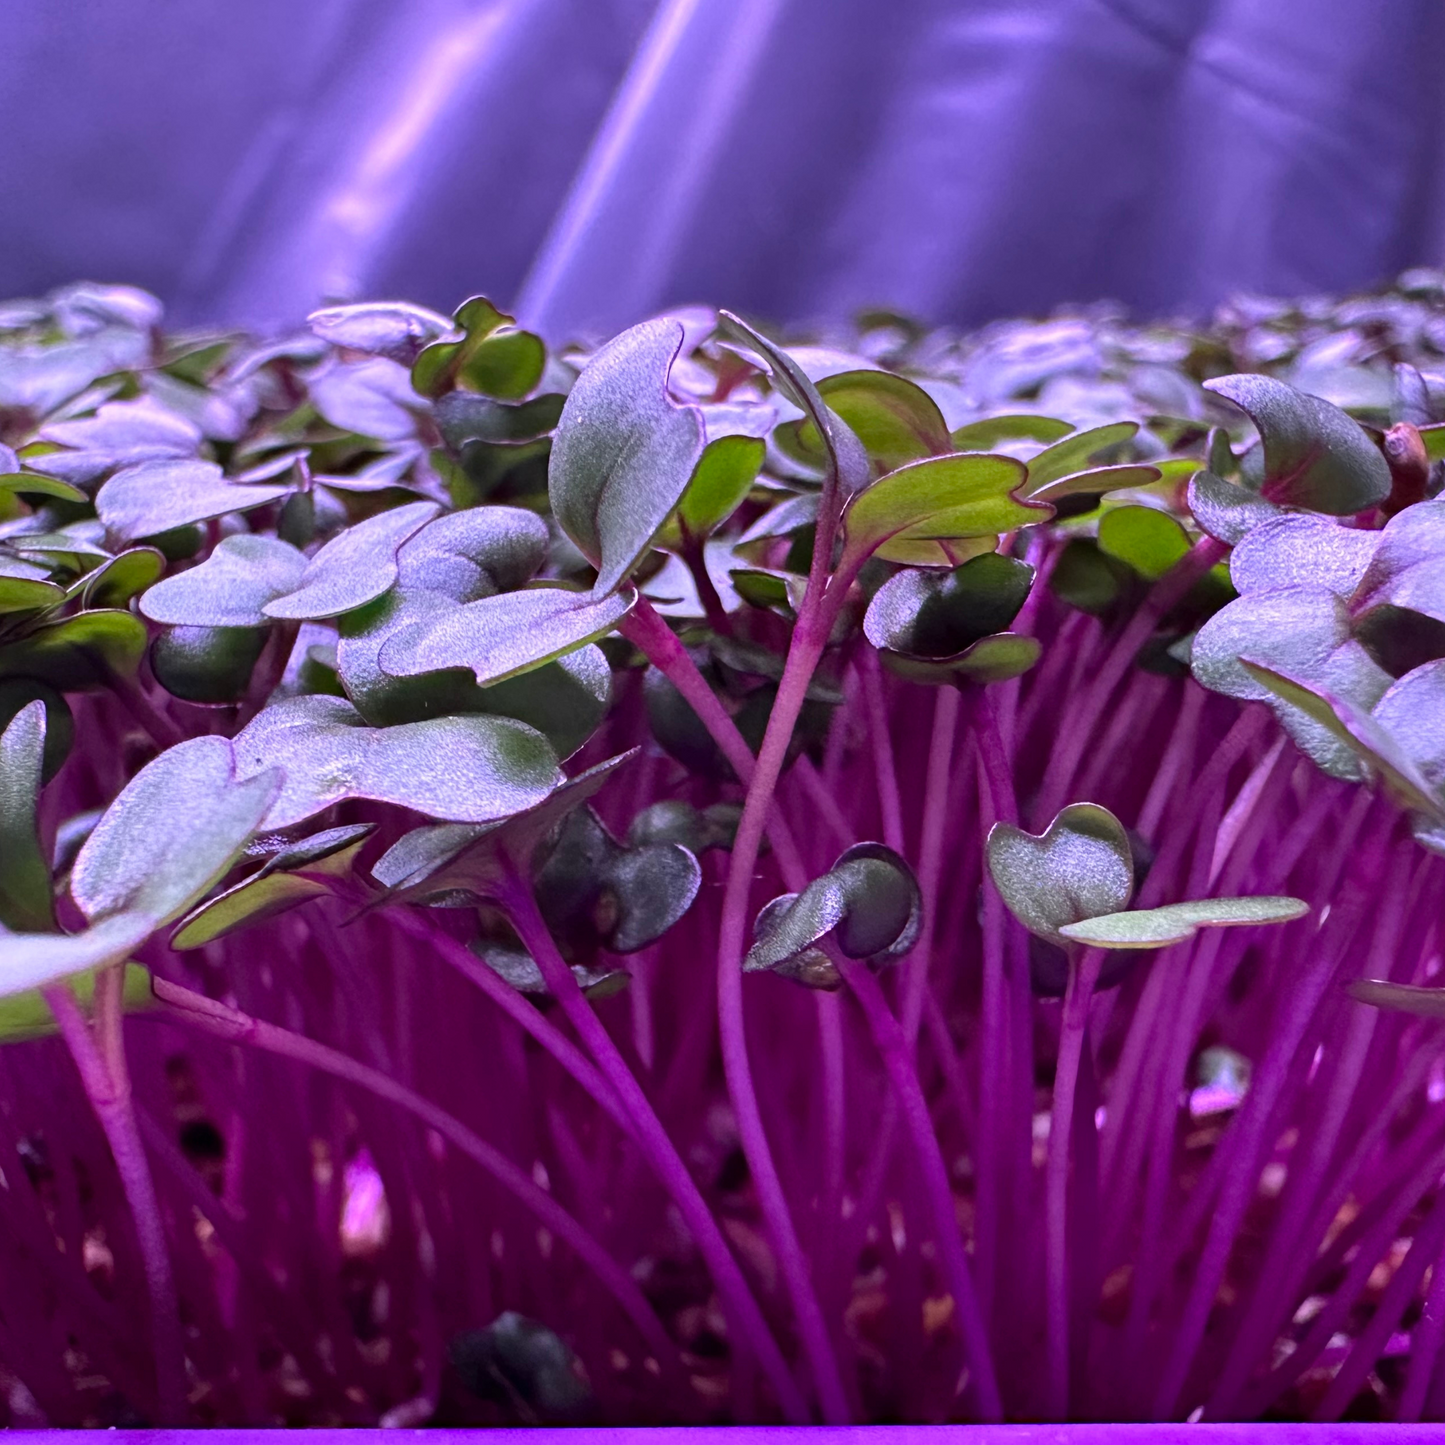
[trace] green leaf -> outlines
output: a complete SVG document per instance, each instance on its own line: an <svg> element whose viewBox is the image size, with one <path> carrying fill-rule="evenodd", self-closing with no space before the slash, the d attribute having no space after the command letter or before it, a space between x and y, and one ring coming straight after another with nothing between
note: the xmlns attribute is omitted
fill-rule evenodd
<svg viewBox="0 0 1445 1445"><path fill-rule="evenodd" d="M323 308L312 312L307 318L307 325L314 334L334 346L382 356L410 366L422 347L452 333L453 325L450 319L425 308L401 302L369 302Z"/></svg>
<svg viewBox="0 0 1445 1445"><path fill-rule="evenodd" d="M1301 900L1280 895L1196 900L1152 909L1127 911L1093 917L1059 929L1064 937L1087 946L1112 949L1155 949L1188 940L1202 927L1261 926L1293 921L1309 913L1309 906Z"/></svg>
<svg viewBox="0 0 1445 1445"><path fill-rule="evenodd" d="M994 825L985 843L989 872L1008 909L1031 932L1054 943L1063 943L1065 926L1124 910L1133 894L1135 879L1131 848L1125 830L1111 813L1096 804L1071 804L1060 812L1043 835L1032 835L1006 822Z"/></svg>
<svg viewBox="0 0 1445 1445"><path fill-rule="evenodd" d="M549 540L546 522L534 513L518 507L492 505L468 508L436 517L402 545L397 557L400 588L438 592L460 603L523 587L546 561Z"/></svg>
<svg viewBox="0 0 1445 1445"><path fill-rule="evenodd" d="M982 638L948 658L926 660L891 652L882 653L882 661L893 673L910 681L937 685L944 682L986 684L1010 680L1030 670L1040 658L1043 646L1032 636L1003 632Z"/></svg>
<svg viewBox="0 0 1445 1445"><path fill-rule="evenodd" d="M684 339L681 323L665 318L628 329L596 353L569 394L554 436L549 473L549 492L556 521L598 571L595 590L599 597L620 587L648 550L653 539L683 497L703 450L703 426L697 408L676 405L667 394L668 375Z"/></svg>
<svg viewBox="0 0 1445 1445"><path fill-rule="evenodd" d="M127 912L110 916L78 934L0 932L0 997L12 996L53 983L62 977L126 960L155 930L155 920L145 913Z"/></svg>
<svg viewBox="0 0 1445 1445"><path fill-rule="evenodd" d="M1022 491L1032 499L1042 490L1088 468L1090 461L1104 451L1131 439L1139 430L1137 422L1120 422L1071 434L1035 455L1028 463L1027 480Z"/></svg>
<svg viewBox="0 0 1445 1445"><path fill-rule="evenodd" d="M155 547L135 547L119 553L86 575L78 591L85 605L90 608L123 608L135 597L151 586L165 572L166 558Z"/></svg>
<svg viewBox="0 0 1445 1445"><path fill-rule="evenodd" d="M848 554L856 560L873 554L883 560L906 561L910 544L934 542L952 543L985 537L1043 520L1052 514L1050 508L1020 502L1013 495L1026 476L1023 464L1009 457L969 452L909 464L881 478L853 497L844 518Z"/></svg>
<svg viewBox="0 0 1445 1445"><path fill-rule="evenodd" d="M406 592L400 588L342 620L336 663L347 695L371 726L390 726L458 713L487 714L516 717L541 731L563 759L583 744L601 722L611 697L611 671L600 649L587 645L549 663L484 688L478 685L469 670L451 668L400 679L382 670L379 658L391 638L407 630L432 626L460 611L460 604L436 592Z"/></svg>
<svg viewBox="0 0 1445 1445"><path fill-rule="evenodd" d="M514 445L546 437L555 429L565 402L565 395L549 391L528 402L509 404L468 392L455 391L440 397L435 404L435 419L444 441L451 451L460 455L469 444Z"/></svg>
<svg viewBox="0 0 1445 1445"><path fill-rule="evenodd" d="M1445 1018L1445 988L1416 986L1393 983L1386 980L1362 979L1347 983L1347 991L1358 1001L1377 1008L1428 1018Z"/></svg>
<svg viewBox="0 0 1445 1445"><path fill-rule="evenodd" d="M1098 495L1122 489L1146 487L1161 480L1165 474L1160 467L1144 464L1123 465L1092 468L1067 475L1028 490L1027 495L1030 501L1053 504L1063 497Z"/></svg>
<svg viewBox="0 0 1445 1445"><path fill-rule="evenodd" d="M1418 427L1428 457L1431 462L1445 460L1445 422L1432 425Z"/></svg>
<svg viewBox="0 0 1445 1445"><path fill-rule="evenodd" d="M1312 714L1291 704L1266 687L1240 662L1242 657L1322 687L1368 713L1390 684L1391 679L1350 634L1350 618L1340 598L1323 588L1291 588L1241 597L1211 617L1194 637L1191 664L1195 678L1205 687L1244 700L1268 700L1288 732L1305 753L1331 776L1358 781L1363 775L1354 751Z"/></svg>
<svg viewBox="0 0 1445 1445"><path fill-rule="evenodd" d="M1101 551L1123 562L1149 581L1158 580L1190 551L1190 542L1183 528L1169 514L1150 507L1126 506L1112 509L1101 518L1098 530L1098 544Z"/></svg>
<svg viewBox="0 0 1445 1445"><path fill-rule="evenodd" d="M345 530L324 545L307 564L294 591L265 603L262 610L267 617L299 620L335 617L368 603L388 591L398 578L397 552L403 543L437 515L440 508L433 502L415 502L382 512Z"/></svg>
<svg viewBox="0 0 1445 1445"><path fill-rule="evenodd" d="M867 484L871 473L870 459L861 441L824 401L817 388L792 356L730 312L719 310L719 332L737 338L747 350L755 354L769 373L777 390L802 411L821 439L827 468L836 478L840 493L845 497L851 496Z"/></svg>
<svg viewBox="0 0 1445 1445"><path fill-rule="evenodd" d="M710 536L742 503L756 479L767 451L763 439L735 434L718 437L708 443L699 458L676 512L676 527L689 538L699 540Z"/></svg>
<svg viewBox="0 0 1445 1445"><path fill-rule="evenodd" d="M1352 611L1358 614L1383 605L1407 609L1445 622L1445 501L1439 500L1415 503L1391 519L1380 533L1360 533L1379 542L1352 600Z"/></svg>
<svg viewBox="0 0 1445 1445"><path fill-rule="evenodd" d="M1372 716L1378 725L1400 741L1402 748L1418 766L1432 789L1438 794L1445 789L1445 662L1436 660L1417 668L1394 682L1375 705Z"/></svg>
<svg viewBox="0 0 1445 1445"><path fill-rule="evenodd" d="M455 323L465 333L461 341L436 341L422 349L411 371L412 384L420 395L436 397L455 386L508 401L522 398L539 383L546 364L546 348L539 337L514 327L513 318L499 311L485 297L473 297L455 312Z"/></svg>
<svg viewBox="0 0 1445 1445"><path fill-rule="evenodd" d="M861 843L846 850L827 873L807 885L801 893L777 898L762 911L755 925L755 941L743 962L745 972L774 970L813 951L820 941L832 933L839 950L851 958L866 958L880 964L902 956L914 945L922 924L922 899L915 876L905 860L894 851L878 843Z"/></svg>
<svg viewBox="0 0 1445 1445"><path fill-rule="evenodd" d="M1187 503L1196 523L1206 534L1231 546L1237 545L1252 529L1273 518L1283 515L1278 507L1246 488L1224 480L1210 471L1199 471L1191 478L1187 493Z"/></svg>
<svg viewBox="0 0 1445 1445"><path fill-rule="evenodd" d="M268 620L263 608L271 601L296 591L308 563L298 549L283 541L263 535L242 534L223 537L208 558L199 565L162 580L146 591L139 604L141 612L154 622L200 627L262 627Z"/></svg>
<svg viewBox="0 0 1445 1445"><path fill-rule="evenodd" d="M0 614L41 610L58 605L64 600L65 593L63 588L50 581L47 570L32 564L0 556Z"/></svg>
<svg viewBox="0 0 1445 1445"><path fill-rule="evenodd" d="M42 782L49 782L60 769L70 752L74 736L74 724L71 712L63 696L52 687L34 678L0 678L0 733L4 730L25 707L38 700L44 704L45 716Z"/></svg>
<svg viewBox="0 0 1445 1445"><path fill-rule="evenodd" d="M1230 557L1230 578L1241 596L1297 587L1324 588L1347 600L1361 583L1381 542L1383 533L1342 526L1330 518L1309 514L1287 514L1267 520L1252 528L1236 545Z"/></svg>
<svg viewBox="0 0 1445 1445"><path fill-rule="evenodd" d="M55 1034L59 1031L53 1015L39 989L30 989L0 998L0 1043L18 1042ZM138 965L126 965L122 988L122 1001L125 1011L131 1012L154 1006L148 970ZM92 968L69 976L68 983L83 1007L88 1008L93 999L99 969ZM0 962L0 991L4 988L4 965ZM0 949L5 935L0 933Z"/></svg>
<svg viewBox="0 0 1445 1445"><path fill-rule="evenodd" d="M117 610L97 610L80 613L44 626L0 648L0 677L24 677L44 682L63 692L89 690L107 686L117 676L133 675L143 656L148 641L144 624L131 613Z"/></svg>
<svg viewBox="0 0 1445 1445"><path fill-rule="evenodd" d="M551 992L534 958L522 949L478 942L472 945L474 952L511 987L524 994L551 998ZM574 963L568 966L582 992L590 1001L598 1002L619 992L630 983L630 976L624 969L588 966Z"/></svg>
<svg viewBox="0 0 1445 1445"><path fill-rule="evenodd" d="M30 471L11 470L0 473L0 491L21 495L40 495L73 502L85 503L89 499L84 491L62 480ZM10 457L13 466L13 452Z"/></svg>
<svg viewBox="0 0 1445 1445"><path fill-rule="evenodd" d="M815 384L820 400L851 430L880 471L890 471L906 463L953 451L946 423L936 403L925 391L904 377L891 372L869 369L836 373ZM823 460L827 453L813 421L805 420L796 433L796 444L804 456Z"/></svg>
<svg viewBox="0 0 1445 1445"><path fill-rule="evenodd" d="M657 940L684 915L696 897L701 877L698 861L687 848L674 842L649 843L629 848L617 844L590 806L574 810L563 824L535 882L537 901L552 928L563 935L586 935L615 953L631 953Z"/></svg>
<svg viewBox="0 0 1445 1445"><path fill-rule="evenodd" d="M333 892L336 881L347 876L365 840L375 831L374 823L333 828L289 847L272 856L258 871L200 906L180 921L170 939L170 948L182 951L200 946L250 924L272 917L312 899Z"/></svg>
<svg viewBox="0 0 1445 1445"><path fill-rule="evenodd" d="M194 523L274 503L285 496L289 488L283 485L237 484L226 480L218 464L189 458L147 461L118 471L102 486L96 497L96 511L110 534L123 542L150 537Z"/></svg>
<svg viewBox="0 0 1445 1445"><path fill-rule="evenodd" d="M561 782L542 802L501 821L482 827L447 824L422 827L405 834L373 865L372 876L388 890L387 901L423 903L460 894L488 900L515 870L529 876L539 849L569 814L597 793L640 750L632 749Z"/></svg>
<svg viewBox="0 0 1445 1445"><path fill-rule="evenodd" d="M264 819L267 830L286 828L346 799L365 799L410 808L438 819L478 822L495 820L537 804L562 781L554 753L541 733L514 719L483 716L447 717L382 729L367 728L352 704L336 697L309 695L290 698L267 707L234 739L239 773L247 777L273 765L282 768L286 780Z"/></svg>
<svg viewBox="0 0 1445 1445"><path fill-rule="evenodd" d="M1033 414L1010 414L980 419L957 428L950 434L951 451L992 451L1000 442L1021 441L1034 441L1047 444L1059 441L1075 430L1073 424L1059 419Z"/></svg>
<svg viewBox="0 0 1445 1445"><path fill-rule="evenodd" d="M280 780L274 768L253 768L249 777L238 772L239 755L225 738L210 736L182 741L145 766L109 806L79 852L70 876L70 894L92 925L117 915L142 915L153 929L176 918L213 887L234 863L276 799Z"/></svg>
<svg viewBox="0 0 1445 1445"><path fill-rule="evenodd" d="M488 685L525 672L560 657L610 632L631 611L637 596L631 588L605 595L578 593L556 586L538 586L478 600L441 616L438 621L404 629L386 641L379 654L380 669L394 677L411 677L448 668L470 668L479 684Z"/></svg>
<svg viewBox="0 0 1445 1445"><path fill-rule="evenodd" d="M1311 719L1320 729L1335 738L1379 772L1394 795L1406 805L1439 822L1445 822L1445 805L1406 747L1402 746L1391 727L1352 702L1318 683L1282 669L1241 658L1246 673L1284 705Z"/></svg>
<svg viewBox="0 0 1445 1445"><path fill-rule="evenodd" d="M918 681L941 682L955 677L972 681L1003 680L1031 667L1041 651L1033 638L996 636L1009 626L1026 600L1033 582L1033 569L1020 561L991 553L975 558L949 573L904 571L885 582L872 599L864 620L864 634L895 672Z"/></svg>
<svg viewBox="0 0 1445 1445"><path fill-rule="evenodd" d="M40 932L55 928L49 868L40 846L37 815L46 739L46 706L38 699L21 708L0 736L0 860L0 926L20 932Z"/></svg>
<svg viewBox="0 0 1445 1445"><path fill-rule="evenodd" d="M1259 432L1263 447L1264 474L1262 492L1272 502L1335 515L1351 515L1377 505L1391 494L1391 478L1386 460L1364 430L1343 411L1329 402L1299 391L1274 378L1257 374L1240 374L1207 381L1205 388L1227 399L1249 415Z"/></svg>
<svg viewBox="0 0 1445 1445"><path fill-rule="evenodd" d="M252 627L202 627L180 626L167 629L156 639L151 652L151 666L157 680L172 696L204 706L236 703L246 694L256 665L267 643L267 629Z"/></svg>
<svg viewBox="0 0 1445 1445"><path fill-rule="evenodd" d="M1049 589L1071 606L1088 613L1097 615L1108 611L1131 584L1132 569L1104 554L1092 538L1072 538L1065 546L1049 575Z"/></svg>

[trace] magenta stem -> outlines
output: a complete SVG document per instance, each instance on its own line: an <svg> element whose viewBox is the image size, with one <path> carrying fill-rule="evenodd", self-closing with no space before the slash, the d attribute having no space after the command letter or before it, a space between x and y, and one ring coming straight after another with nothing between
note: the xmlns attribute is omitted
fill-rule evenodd
<svg viewBox="0 0 1445 1445"><path fill-rule="evenodd" d="M631 1120L633 1135L677 1206L709 1268L739 1344L755 1356L776 1395L785 1417L798 1424L809 1418L808 1406L768 1325L707 1204L622 1055L582 993L538 909L529 882L513 874L498 899L567 1018L592 1055Z"/></svg>
<svg viewBox="0 0 1445 1445"><path fill-rule="evenodd" d="M718 1023L725 1075L743 1148L813 1372L826 1421L839 1424L847 1419L847 1405L836 1356L769 1145L748 1058L741 969L752 880L766 822L794 728L832 623L810 590L798 621L730 855L718 945Z"/></svg>
<svg viewBox="0 0 1445 1445"><path fill-rule="evenodd" d="M967 1260L945 1164L912 1060L912 1051L900 1025L890 1009L878 982L866 964L835 955L844 977L858 1001L885 1066L911 1142L938 1239L938 1247L954 1301L979 1417L986 1423L1002 1419L1002 1406L991 1352Z"/></svg>
<svg viewBox="0 0 1445 1445"><path fill-rule="evenodd" d="M122 1047L105 1057L68 984L61 982L41 990L77 1067L84 1088L109 1143L136 1230L148 1295L160 1424L172 1427L184 1425L189 1417L184 1346L180 1323L178 1295L158 1197L137 1127L129 1075ZM121 989L97 989L95 1002L100 1036L117 1038ZM117 1018L100 1021L101 1012L116 1012ZM117 974L125 966L114 965Z"/></svg>
<svg viewBox="0 0 1445 1445"><path fill-rule="evenodd" d="M1070 960L1054 1085L1046 1167L1045 1228L1046 1350L1045 1415L1060 1422L1068 1418L1070 1363L1070 1309L1071 1299L1068 1241L1068 1188L1076 1094L1083 1050L1086 1046L1089 1007L1104 955L1100 950L1091 949Z"/></svg>
<svg viewBox="0 0 1445 1445"><path fill-rule="evenodd" d="M916 1046L942 901L942 878L946 835L950 821L948 805L950 797L949 781L961 707L960 692L950 685L937 688L925 785L925 796L920 838L918 880L925 907L919 942L905 963L902 1026L912 1051Z"/></svg>
<svg viewBox="0 0 1445 1445"><path fill-rule="evenodd" d="M872 648L865 648L859 666L862 679L884 840L888 846L901 854L905 851L903 816L891 734L878 655Z"/></svg>
<svg viewBox="0 0 1445 1445"><path fill-rule="evenodd" d="M382 1072L314 1040L266 1022L186 988L155 977L152 981L153 994L167 1007L162 1011L137 1017L180 1024L221 1039L285 1057L358 1086L409 1113L450 1142L526 1206L591 1269L635 1325L664 1367L677 1367L676 1348L630 1274L616 1263L590 1232L516 1164L449 1113Z"/></svg>

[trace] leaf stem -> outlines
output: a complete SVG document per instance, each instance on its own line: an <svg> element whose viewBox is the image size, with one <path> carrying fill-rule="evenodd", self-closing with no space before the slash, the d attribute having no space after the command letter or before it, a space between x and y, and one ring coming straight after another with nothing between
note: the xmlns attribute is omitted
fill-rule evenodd
<svg viewBox="0 0 1445 1445"><path fill-rule="evenodd" d="M119 1037L122 988L98 981L94 1004L97 1021L94 1035L68 983L59 982L41 990L74 1061L86 1093L108 1140L137 1235L148 1295L160 1424L171 1427L183 1425L189 1417L185 1358L176 1285L158 1199L138 1131L128 1070ZM101 975L121 975L124 965L112 965Z"/></svg>
<svg viewBox="0 0 1445 1445"><path fill-rule="evenodd" d="M795 1424L807 1421L809 1410L776 1341L710 1210L634 1075L578 986L536 905L530 883L515 873L499 890L498 899L570 1023L582 1039L631 1120L633 1137L670 1193L709 1268L739 1344L754 1354L774 1391L785 1416Z"/></svg>

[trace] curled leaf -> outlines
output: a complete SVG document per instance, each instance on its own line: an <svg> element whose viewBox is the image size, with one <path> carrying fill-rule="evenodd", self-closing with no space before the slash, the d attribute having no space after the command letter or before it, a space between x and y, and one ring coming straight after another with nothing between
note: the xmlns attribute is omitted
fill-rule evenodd
<svg viewBox="0 0 1445 1445"><path fill-rule="evenodd" d="M549 472L549 492L555 519L597 570L596 591L599 596L614 590L629 576L685 493L703 449L703 424L697 408L673 403L667 392L668 375L684 339L681 323L663 317L629 329L596 353L570 392L554 435Z"/></svg>
<svg viewBox="0 0 1445 1445"><path fill-rule="evenodd" d="M895 851L876 843L861 843L845 851L826 874L810 883L801 893L776 900L759 916L754 943L743 962L745 972L773 970L812 951L820 941L832 933L839 949L848 957L884 962L903 956L914 944L921 926L922 902L916 879L906 862Z"/></svg>
<svg viewBox="0 0 1445 1445"><path fill-rule="evenodd" d="M1360 426L1337 406L1266 375L1242 374L1209 380L1204 387L1230 401L1250 416L1262 439L1264 473L1260 490L1268 501L1335 515L1350 515L1380 504L1391 492L1391 477L1385 458Z"/></svg>

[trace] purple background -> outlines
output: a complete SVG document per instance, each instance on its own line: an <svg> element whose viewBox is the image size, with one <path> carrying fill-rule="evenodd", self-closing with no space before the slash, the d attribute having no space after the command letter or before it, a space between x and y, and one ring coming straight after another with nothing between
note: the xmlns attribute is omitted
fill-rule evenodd
<svg viewBox="0 0 1445 1445"><path fill-rule="evenodd" d="M1107 295L1149 312L1198 309L1239 288L1287 293L1352 287L1445 255L1444 5L1438 0L635 0L69 0L0 0L0 295L32 293L77 277L138 282L161 294L177 321L284 325L324 298L399 295L448 309L469 292L487 291L555 338L612 329L668 304L705 299L781 319L806 320L885 303L936 321L968 322Z"/></svg>

